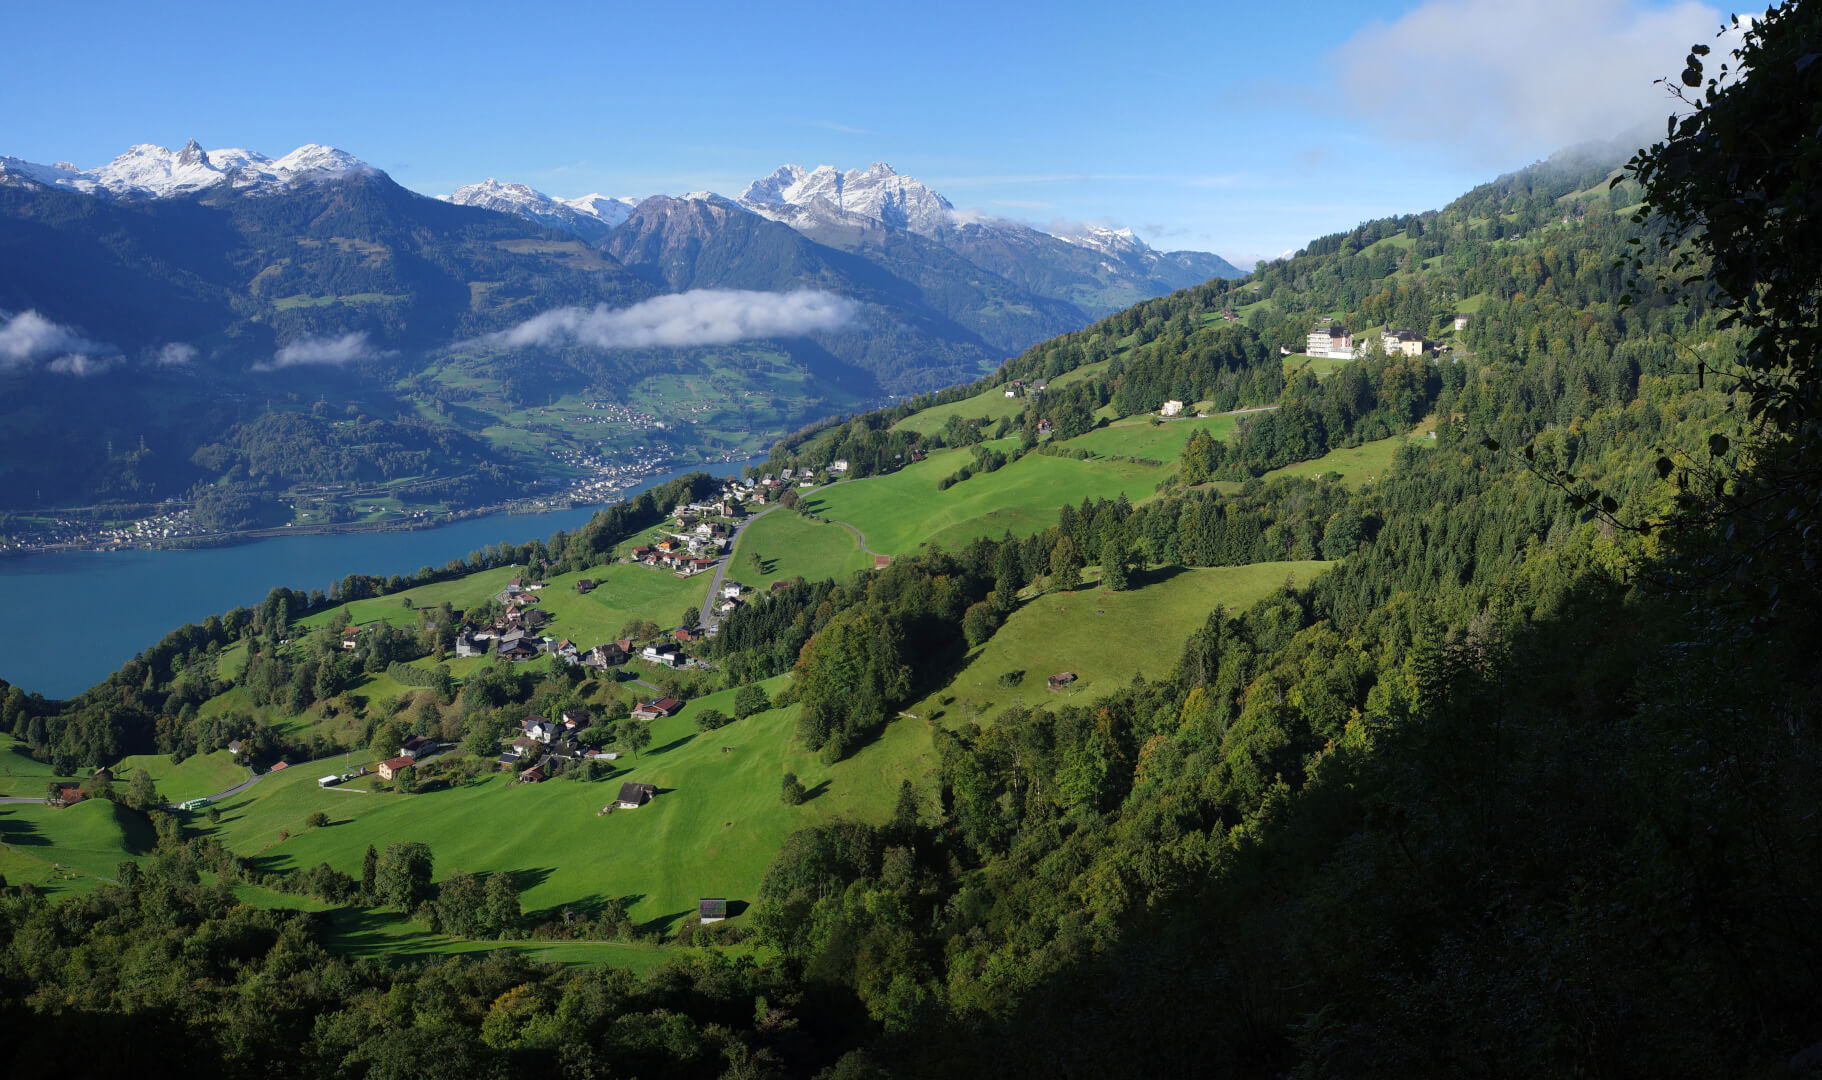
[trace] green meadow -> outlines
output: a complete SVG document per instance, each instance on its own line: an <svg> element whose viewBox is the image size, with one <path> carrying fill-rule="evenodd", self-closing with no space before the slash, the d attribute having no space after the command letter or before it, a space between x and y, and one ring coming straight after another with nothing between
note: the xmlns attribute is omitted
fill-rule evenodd
<svg viewBox="0 0 1822 1080"><path fill-rule="evenodd" d="M1233 430L1241 415L1229 413L1206 417L1163 421L1153 424L1147 416L1118 421L1061 443L1062 447L1086 450L1102 457L1131 457L1173 464L1180 459L1185 442L1198 430L1206 431L1217 440L1224 440Z"/></svg>
<svg viewBox="0 0 1822 1080"><path fill-rule="evenodd" d="M66 808L53 808L40 803L0 805L0 868L11 885L26 881L52 892L84 892L104 881L114 881L119 862L148 855L154 846L153 830L145 817L105 799L90 799Z"/></svg>
<svg viewBox="0 0 1822 1080"><path fill-rule="evenodd" d="M450 789L407 796L363 789L368 783L319 790L315 778L344 762L269 775L244 793L220 802L221 821L211 826L201 814L189 818L190 827L217 837L267 871L282 871L326 862L357 877L364 848L417 839L432 847L440 877L456 870L514 872L529 910L621 899L637 921L671 927L703 896L751 899L774 852L792 830L840 816L879 821L889 815L902 779L927 788L935 765L927 726L901 721L860 754L830 767L795 744L795 707L771 710L708 733L698 733L691 718L706 707L731 712L732 690L691 701L682 714L653 722L653 744L641 756L615 762L620 770L596 782L560 779L530 786L496 774ZM656 784L661 794L638 810L598 813L628 780ZM781 777L794 770L814 796L799 807L786 806L779 797ZM327 812L332 824L311 830L303 822L316 809ZM763 684L774 694L789 681L782 675ZM355 753L344 764L359 765L368 755Z"/></svg>
<svg viewBox="0 0 1822 1080"><path fill-rule="evenodd" d="M1123 491L1135 502L1152 496L1158 483L1172 474L1176 464L1156 466L1101 460L1079 460L1031 454L992 473L982 474L939 492L939 482L973 459L967 451L944 450L890 475L830 487L811 497L809 506L819 515L852 525L863 533L869 550L892 554L910 553L920 547L938 544L953 548L979 536L1026 535L1055 524L1057 509L1064 503L1079 503L1082 499L1115 498Z"/></svg>
<svg viewBox="0 0 1822 1080"><path fill-rule="evenodd" d="M973 396L954 402L925 409L899 421L893 428L927 435L942 430L951 416L995 422L1003 417L1016 417L1023 413L1027 400L1023 397L1005 397L1004 387L992 387ZM1054 388L1097 375L1106 368L1108 361L1102 361L1080 367L1048 381Z"/></svg>
<svg viewBox="0 0 1822 1080"><path fill-rule="evenodd" d="M159 797L167 802L179 802L216 793L246 780L249 774L246 767L236 762L228 750L219 750L211 753L193 755L174 765L167 754L139 755L123 758L116 770L113 785L118 790L124 790L136 771L144 770L153 777Z"/></svg>
<svg viewBox="0 0 1822 1080"><path fill-rule="evenodd" d="M44 797L51 781L75 779L56 775L52 764L32 759L25 745L8 735L0 735L0 797Z"/></svg>
<svg viewBox="0 0 1822 1080"><path fill-rule="evenodd" d="M743 529L726 574L728 580L761 589L776 581L800 576L810 580L840 578L873 565L872 557L863 552L853 534L836 523L811 521L792 511L781 509L767 513ZM753 554L759 555L761 568L755 571L749 559Z"/></svg>
<svg viewBox="0 0 1822 1080"><path fill-rule="evenodd" d="M1301 586L1333 564L1309 561L1191 569L1176 567L1135 573L1139 588L1115 593L1089 581L1076 590L1047 592L1020 605L989 640L969 652L965 664L946 687L907 710L926 720L940 709L944 723L991 717L992 711L1019 700L1033 707L1068 701L1086 703L1130 682L1135 673L1151 678L1166 675L1178 661L1183 642L1218 605L1236 613L1257 602L1291 579ZM1047 677L1068 670L1079 677L1067 690L1048 691ZM1015 685L1002 684L1002 676L1017 672L1023 676Z"/></svg>

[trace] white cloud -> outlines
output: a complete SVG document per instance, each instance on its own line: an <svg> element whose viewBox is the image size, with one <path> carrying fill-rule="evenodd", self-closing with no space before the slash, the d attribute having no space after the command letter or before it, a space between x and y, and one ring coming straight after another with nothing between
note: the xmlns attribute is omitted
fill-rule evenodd
<svg viewBox="0 0 1822 1080"><path fill-rule="evenodd" d="M81 374L93 373L76 369L106 363L93 357L112 355L118 351L108 345L92 341L70 328L46 319L32 309L9 317L0 315L0 358L0 372L28 367L47 360L52 360L51 369L60 373ZM58 363L64 359L71 361L59 368Z"/></svg>
<svg viewBox="0 0 1822 1080"><path fill-rule="evenodd" d="M112 366L113 360L109 357L98 357L85 353L69 353L53 359L45 369L53 373L85 378L102 374Z"/></svg>
<svg viewBox="0 0 1822 1080"><path fill-rule="evenodd" d="M198 349L192 345L180 342L171 342L151 352L149 357L152 364L158 367L185 367L194 362L198 355Z"/></svg>
<svg viewBox="0 0 1822 1080"><path fill-rule="evenodd" d="M276 352L271 360L254 364L251 371L266 372L299 366L342 366L359 361L378 359L392 354L388 351L377 349L369 343L367 331L358 331L335 337L304 338L286 345Z"/></svg>
<svg viewBox="0 0 1822 1080"><path fill-rule="evenodd" d="M488 344L520 347L577 344L602 349L641 347L679 347L724 344L753 339L796 337L812 332L838 329L854 321L860 308L855 301L826 292L805 290L783 293L736 290L697 290L658 297L618 310L599 305L590 310L574 307L551 310L482 340Z"/></svg>
<svg viewBox="0 0 1822 1080"><path fill-rule="evenodd" d="M1468 161L1505 163L1516 157L1537 157L1578 142L1609 139L1653 122L1660 127L1675 103L1654 80L1679 73L1690 44L1711 41L1722 20L1721 12L1691 0L1653 8L1635 0L1535 0L1517 5L1504 0L1429 0L1395 21L1369 25L1331 54L1345 108L1383 135L1408 141L1439 144ZM1369 167L1397 167L1396 161L1361 162Z"/></svg>

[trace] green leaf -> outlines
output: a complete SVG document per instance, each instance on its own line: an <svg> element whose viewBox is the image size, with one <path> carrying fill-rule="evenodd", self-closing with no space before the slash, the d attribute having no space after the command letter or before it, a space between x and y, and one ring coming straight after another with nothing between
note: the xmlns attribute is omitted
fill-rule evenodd
<svg viewBox="0 0 1822 1080"><path fill-rule="evenodd" d="M1675 468L1673 461L1669 457L1661 456L1656 463L1656 468L1660 479L1666 479Z"/></svg>
<svg viewBox="0 0 1822 1080"><path fill-rule="evenodd" d="M1493 438L1489 437L1484 439L1482 445L1491 452L1498 452L1500 448L1500 444Z"/></svg>
<svg viewBox="0 0 1822 1080"><path fill-rule="evenodd" d="M1730 443L1726 436L1720 433L1716 433L1711 435L1708 441L1708 445L1711 456L1719 458L1728 452Z"/></svg>
<svg viewBox="0 0 1822 1080"><path fill-rule="evenodd" d="M1605 513L1610 514L1616 513L1619 508L1619 504L1613 497L1609 496L1603 495L1600 501L1601 508Z"/></svg>

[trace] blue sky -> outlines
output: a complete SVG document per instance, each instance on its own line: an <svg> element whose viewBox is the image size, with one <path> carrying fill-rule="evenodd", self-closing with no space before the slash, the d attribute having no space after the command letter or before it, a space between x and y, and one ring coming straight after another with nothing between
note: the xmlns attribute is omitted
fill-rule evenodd
<svg viewBox="0 0 1822 1080"><path fill-rule="evenodd" d="M1474 184L1582 139L1607 136L1669 113L1651 79L1678 71L1688 44L1711 39L1722 12L1689 0L1454 0L1248 4L1091 4L1062 1L1044 4L640 5L586 4L29 4L8 12L9 70L0 92L0 154L95 167L138 142L243 147L276 156L308 141L336 145L374 163L411 189L438 194L491 175L565 197L714 190L733 195L783 162L860 167L883 160L941 190L956 206L1030 221L1091 220L1129 226L1157 247L1210 249L1236 259L1273 254L1373 216L1438 207Z"/></svg>

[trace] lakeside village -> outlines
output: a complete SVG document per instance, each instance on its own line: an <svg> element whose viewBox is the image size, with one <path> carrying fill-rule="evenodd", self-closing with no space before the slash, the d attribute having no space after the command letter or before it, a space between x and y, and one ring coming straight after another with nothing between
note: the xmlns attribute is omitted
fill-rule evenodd
<svg viewBox="0 0 1822 1080"><path fill-rule="evenodd" d="M356 497L351 507L363 519L325 527L333 531L375 530L428 527L496 513L553 511L616 502L630 489L656 475L680 468L665 448L639 446L613 460L578 450L561 450L552 455L560 465L579 474L559 491L505 503L441 512L363 503ZM49 515L42 521L22 521L15 517L7 532L0 532L0 554L17 554L65 549L108 551L199 545L253 533L272 534L296 527L296 523L253 530L215 528L198 523L187 503L169 498L166 512L120 524L102 524ZM314 493L332 496L353 485L324 485ZM705 469L743 459L730 455L719 462L700 463Z"/></svg>
<svg viewBox="0 0 1822 1080"><path fill-rule="evenodd" d="M657 639L645 644L627 636L589 646L541 633L547 621L542 595L548 583L519 577L491 596L493 618L465 624L455 633L453 655L459 658L497 657L517 664L547 658L604 673L617 673L634 660L674 670L702 669L708 666L690 651L716 632L720 620L749 601L750 588L729 582L710 592L695 622L657 633ZM672 519L651 534L652 543L633 546L621 561L685 579L716 571L730 555L750 508L774 503L787 487L813 487L848 472L848 461L836 460L820 478L807 470L727 480L714 498L678 506ZM504 770L518 770L517 782L538 783L576 764L590 769L616 761L621 752L588 745L587 737L597 719L584 708L549 719L531 714L520 721L519 734L504 747L497 764ZM374 767L383 781L439 749L432 741L417 736L403 744L397 756ZM674 715L686 704L680 697L661 694L635 704L628 719L644 722ZM656 793L649 785L624 784L618 800L603 810L638 808ZM358 652L362 636L379 624L352 624L342 629L341 649ZM576 580L574 591L585 596L598 586L592 578ZM334 786L363 773L320 777L319 785ZM773 583L776 590L792 582Z"/></svg>

